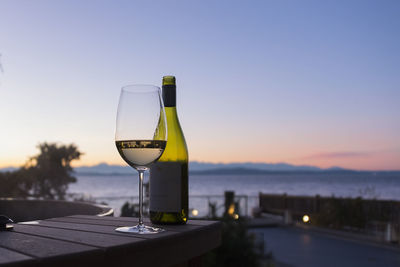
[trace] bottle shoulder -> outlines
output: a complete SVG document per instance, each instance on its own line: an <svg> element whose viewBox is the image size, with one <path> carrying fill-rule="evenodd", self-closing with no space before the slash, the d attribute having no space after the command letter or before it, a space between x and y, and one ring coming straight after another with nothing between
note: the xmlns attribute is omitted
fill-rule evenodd
<svg viewBox="0 0 400 267"><path fill-rule="evenodd" d="M177 115L176 108L174 107L172 108L166 108L167 126L168 131L167 144L163 154L159 160L160 161L184 161L184 162L188 161L188 151L186 141Z"/></svg>

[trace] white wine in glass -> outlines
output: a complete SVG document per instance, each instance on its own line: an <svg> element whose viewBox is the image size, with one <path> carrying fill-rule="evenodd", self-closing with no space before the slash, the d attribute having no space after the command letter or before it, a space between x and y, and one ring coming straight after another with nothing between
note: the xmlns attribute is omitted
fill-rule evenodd
<svg viewBox="0 0 400 267"><path fill-rule="evenodd" d="M143 186L144 172L149 169L149 166L160 158L166 146L167 138L167 131L165 113L164 107L160 92L160 88L152 85L130 85L122 88L119 101L116 126L115 141L117 149L119 153L126 163L138 171L139 175L139 223L135 226L120 227L115 230L121 232L144 234L151 234L163 231L164 229L143 225Z"/></svg>

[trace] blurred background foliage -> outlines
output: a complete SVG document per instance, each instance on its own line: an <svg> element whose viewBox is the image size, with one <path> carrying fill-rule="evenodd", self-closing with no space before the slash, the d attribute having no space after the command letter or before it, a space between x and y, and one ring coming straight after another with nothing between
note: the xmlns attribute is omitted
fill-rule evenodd
<svg viewBox="0 0 400 267"><path fill-rule="evenodd" d="M0 172L0 197L25 198L32 197L46 199L54 199L63 200L65 198L69 184L76 182L76 177L73 176L73 169L70 164L74 160L78 160L82 154L74 144L64 145L53 143L47 143L45 142L38 145L40 153L30 158L24 166L14 171L4 172Z"/></svg>

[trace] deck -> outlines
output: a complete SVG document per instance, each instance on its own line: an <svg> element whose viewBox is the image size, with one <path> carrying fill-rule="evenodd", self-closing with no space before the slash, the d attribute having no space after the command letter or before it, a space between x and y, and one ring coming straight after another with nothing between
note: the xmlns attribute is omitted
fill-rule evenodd
<svg viewBox="0 0 400 267"><path fill-rule="evenodd" d="M0 231L0 266L72 266L76 267L83 266L172 266L199 266L201 255L218 246L221 242L220 223L212 221L192 220L185 225L162 226L168 231L153 235L143 235L118 233L114 231L115 227L134 225L138 222L137 218L117 217L103 217L79 215L48 219L35 222L16 224L13 231Z"/></svg>

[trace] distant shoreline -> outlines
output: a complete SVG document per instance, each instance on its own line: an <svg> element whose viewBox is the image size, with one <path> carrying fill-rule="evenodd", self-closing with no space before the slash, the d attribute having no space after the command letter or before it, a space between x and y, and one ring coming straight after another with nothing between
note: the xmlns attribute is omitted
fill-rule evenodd
<svg viewBox="0 0 400 267"><path fill-rule="evenodd" d="M400 179L400 171L366 171L344 170L330 170L308 171L275 171L254 169L236 168L230 169L218 169L202 170L198 170L190 171L190 175L269 175L273 174L286 175L309 175L332 174L366 174L371 175L378 174L382 174L399 175ZM76 175L85 176L125 176L134 175L135 173L132 169L132 172L109 172L111 173L103 172L75 172Z"/></svg>
<svg viewBox="0 0 400 267"><path fill-rule="evenodd" d="M383 174L400 175L400 170L355 170L338 167L322 168L314 166L301 165L293 165L285 163L254 163L250 162L234 163L212 163L192 161L189 164L189 171L191 175L268 175L272 174L291 175L308 174L306 175L325 174L329 173L336 174ZM74 171L76 175L97 176L113 176L130 175L134 173L131 167L124 165L112 165L105 163L101 163L93 166L86 166L74 167ZM9 167L5 168L1 168L0 172L11 172L20 169L15 167Z"/></svg>

